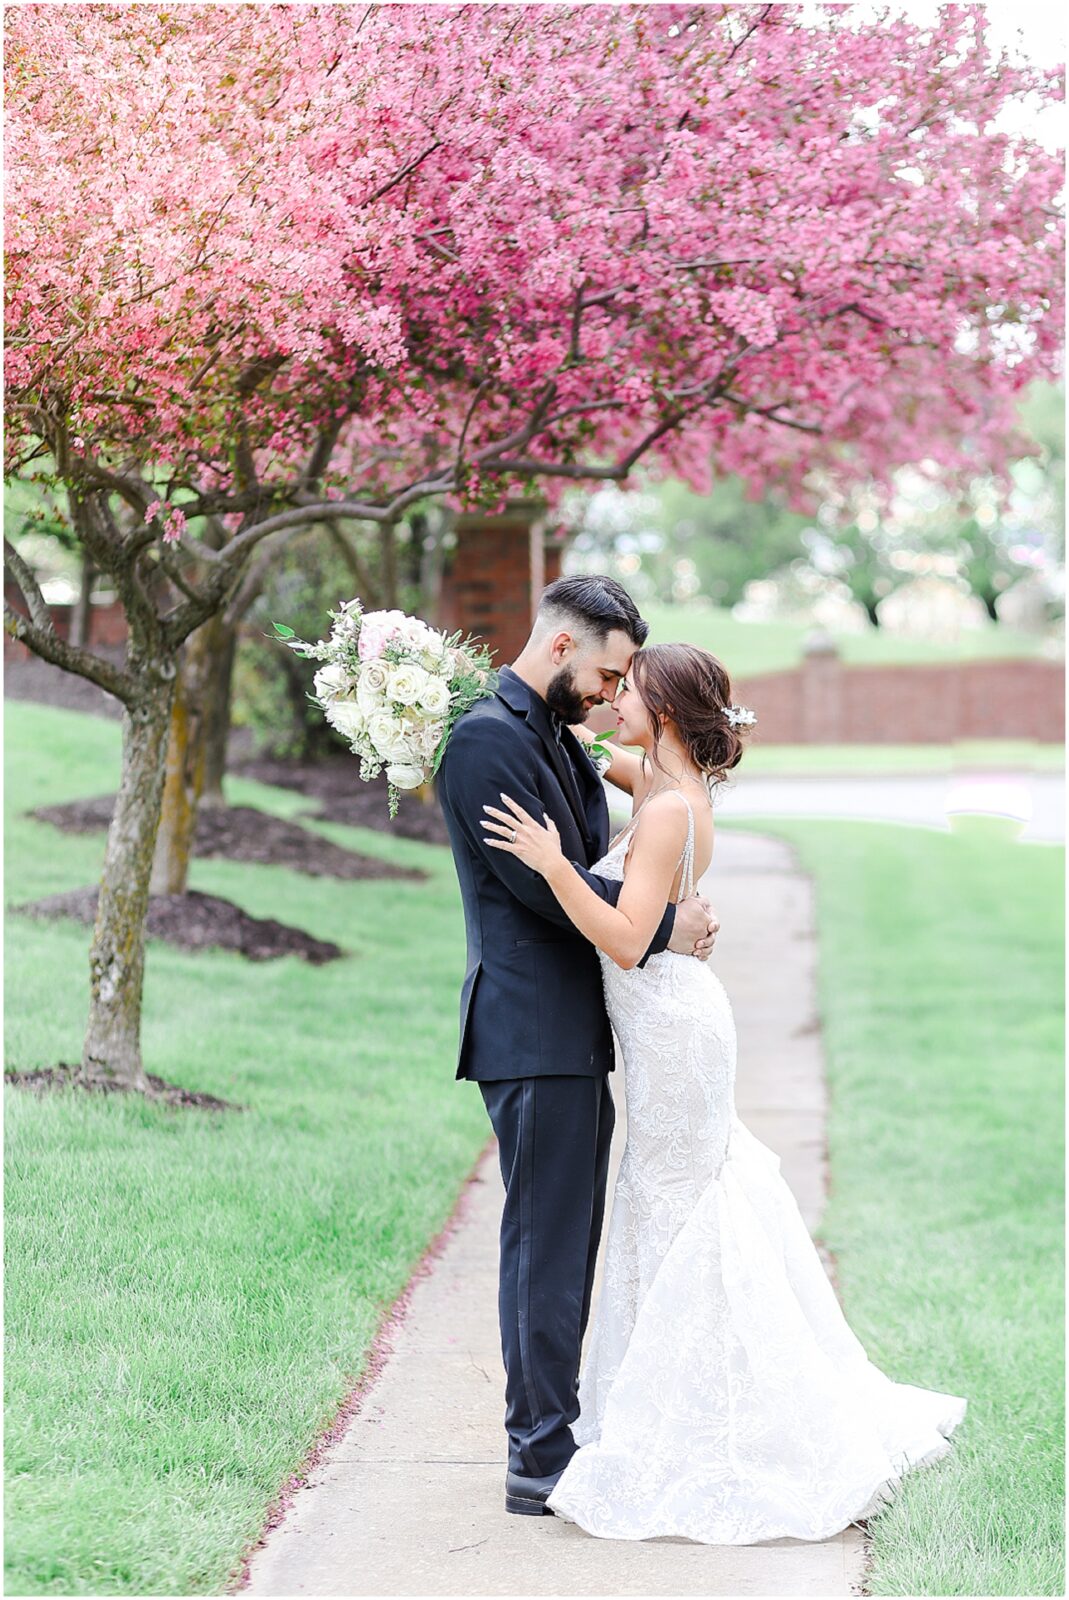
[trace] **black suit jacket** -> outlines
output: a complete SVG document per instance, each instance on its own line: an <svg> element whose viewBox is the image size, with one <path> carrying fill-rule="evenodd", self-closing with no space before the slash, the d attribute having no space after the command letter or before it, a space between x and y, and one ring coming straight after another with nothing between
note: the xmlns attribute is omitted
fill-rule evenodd
<svg viewBox="0 0 1069 1600"><path fill-rule="evenodd" d="M566 728L561 737L576 773L572 784L543 699L508 667L501 668L497 693L476 703L453 728L438 774L437 792L448 827L461 890L467 938L467 968L462 989L458 1077L485 1081L544 1075L600 1075L614 1069L613 1039L605 1010L600 965L595 947L572 925L543 878L512 855L486 846L482 824L484 803L500 805L500 793L508 793L538 820L547 811L559 830L563 852L602 899L616 905L622 884L593 875L587 868L608 849L609 818L601 780L580 742ZM666 948L674 925L675 906L669 904L644 959Z"/></svg>

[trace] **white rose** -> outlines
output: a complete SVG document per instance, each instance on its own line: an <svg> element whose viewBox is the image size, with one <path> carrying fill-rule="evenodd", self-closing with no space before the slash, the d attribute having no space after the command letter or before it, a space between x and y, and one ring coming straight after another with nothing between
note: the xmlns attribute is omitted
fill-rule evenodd
<svg viewBox="0 0 1069 1600"><path fill-rule="evenodd" d="M352 692L352 681L347 671L339 664L331 664L321 668L315 673L313 682L316 696L322 700L330 701Z"/></svg>
<svg viewBox="0 0 1069 1600"><path fill-rule="evenodd" d="M433 717L442 717L448 709L450 702L450 692L448 686L439 678L433 677L428 679L420 694L419 701L420 707Z"/></svg>
<svg viewBox="0 0 1069 1600"><path fill-rule="evenodd" d="M357 701L369 716L374 711L383 709L389 676L388 669L378 661L364 662L357 684Z"/></svg>
<svg viewBox="0 0 1069 1600"><path fill-rule="evenodd" d="M354 701L335 701L326 708L325 714L328 721L342 736L352 740L366 731L366 720L363 710Z"/></svg>
<svg viewBox="0 0 1069 1600"><path fill-rule="evenodd" d="M395 668L389 675L387 694L389 699L403 705L414 705L421 697L423 690L429 679L425 671L419 666L406 663Z"/></svg>
<svg viewBox="0 0 1069 1600"><path fill-rule="evenodd" d="M399 789L412 789L424 782L425 775L422 767L409 764L400 764L387 767L386 774L388 781Z"/></svg>
<svg viewBox="0 0 1069 1600"><path fill-rule="evenodd" d="M379 692L384 691L389 680L389 669L387 665L377 659L363 665L360 674L360 681Z"/></svg>
<svg viewBox="0 0 1069 1600"><path fill-rule="evenodd" d="M407 719L400 722L388 712L376 712L367 720L367 733L379 754L387 761L407 762L412 757L414 727Z"/></svg>
<svg viewBox="0 0 1069 1600"><path fill-rule="evenodd" d="M420 739L421 753L426 761L431 761L443 734L445 725L442 720L425 723L421 730Z"/></svg>

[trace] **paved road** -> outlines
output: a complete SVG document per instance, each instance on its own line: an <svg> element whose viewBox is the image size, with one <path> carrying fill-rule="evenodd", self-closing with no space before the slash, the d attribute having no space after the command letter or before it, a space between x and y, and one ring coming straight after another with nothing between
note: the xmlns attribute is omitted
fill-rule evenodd
<svg viewBox="0 0 1069 1600"><path fill-rule="evenodd" d="M947 809L982 810L1028 818L1018 837L1025 842L1065 842L1065 782L1062 773L1008 773L1004 775L959 775L852 777L779 777L745 774L740 768L717 800L718 813L731 818L786 816L852 818L899 822L948 830Z"/></svg>
<svg viewBox="0 0 1069 1600"><path fill-rule="evenodd" d="M865 1558L862 1533L854 1527L821 1544L784 1539L747 1547L709 1547L682 1540L602 1541L563 1521L509 1516L504 1511L503 1371L496 1318L497 1236L504 1194L492 1144L467 1189L458 1225L429 1275L418 1280L380 1374L347 1428L321 1455L280 1523L251 1557L248 1591L257 1595L525 1595L838 1596L859 1593ZM781 1156L783 1171L811 1228L820 1216L825 1192L825 1100L821 1036L815 1006L816 947L811 889L783 842L726 830L717 842L716 865L704 884L724 918L713 960L731 996L739 1034L738 1108L750 1129ZM613 1168L618 1162L627 1120L618 1081L613 1083L619 1111ZM776 1006L768 1006L767 972L776 972Z"/></svg>

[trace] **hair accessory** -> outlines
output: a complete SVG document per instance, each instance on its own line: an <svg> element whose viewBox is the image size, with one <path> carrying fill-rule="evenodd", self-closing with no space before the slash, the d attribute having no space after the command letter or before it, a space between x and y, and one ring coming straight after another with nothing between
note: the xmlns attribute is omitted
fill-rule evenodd
<svg viewBox="0 0 1069 1600"><path fill-rule="evenodd" d="M752 710L744 706L733 705L723 707L724 714L728 721L734 726L740 725L751 726L755 724L757 720L756 715Z"/></svg>

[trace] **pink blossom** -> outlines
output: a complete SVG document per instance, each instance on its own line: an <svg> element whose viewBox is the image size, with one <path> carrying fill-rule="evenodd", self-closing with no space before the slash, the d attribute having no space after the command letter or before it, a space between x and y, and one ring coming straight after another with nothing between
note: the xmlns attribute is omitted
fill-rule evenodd
<svg viewBox="0 0 1069 1600"><path fill-rule="evenodd" d="M551 502L573 474L648 451L698 485L715 470L802 496L811 477L889 479L899 465L927 454L950 475L975 472L975 441L996 474L1016 446L1011 420L1022 385L1059 370L1063 298L1060 160L1027 139L988 131L1011 101L1059 99L1060 75L991 54L982 7L948 5L923 24L831 6L203 6L178 3L162 12L139 6L19 5L7 18L7 466L32 445L33 403L77 406L70 428L101 461L129 454L167 465L169 478L227 495L240 438L265 489L290 485L331 416L339 429L323 490L382 503L403 486L458 462L464 497L492 503L538 469ZM222 506L222 526L237 529L242 515ZM173 511L164 537L182 533Z"/></svg>
<svg viewBox="0 0 1069 1600"><path fill-rule="evenodd" d="M169 512L163 532L163 539L165 543L173 543L181 539L186 527L186 516L180 508L172 508Z"/></svg>

